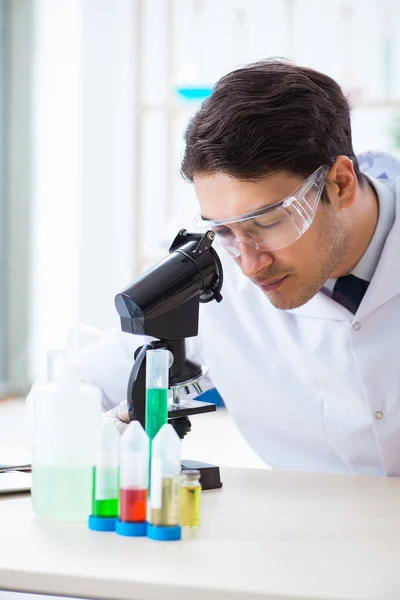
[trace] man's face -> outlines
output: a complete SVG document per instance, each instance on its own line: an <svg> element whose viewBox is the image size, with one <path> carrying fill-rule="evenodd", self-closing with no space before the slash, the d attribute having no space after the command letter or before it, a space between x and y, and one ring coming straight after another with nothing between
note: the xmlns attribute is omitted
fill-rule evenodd
<svg viewBox="0 0 400 600"><path fill-rule="evenodd" d="M347 244L347 226L330 204L325 204L320 201L314 221L309 228L298 240L283 248L272 251L261 251L247 243L239 243L240 255L235 260L245 275L252 279L264 292L275 307L281 309L292 309L303 305L317 293L343 259ZM302 182L302 178L285 172L281 172L273 176L256 182L243 182L223 173L194 176L194 184L203 217L212 220L223 219L248 213L275 203L291 195ZM239 223L229 225L230 229L240 238Z"/></svg>

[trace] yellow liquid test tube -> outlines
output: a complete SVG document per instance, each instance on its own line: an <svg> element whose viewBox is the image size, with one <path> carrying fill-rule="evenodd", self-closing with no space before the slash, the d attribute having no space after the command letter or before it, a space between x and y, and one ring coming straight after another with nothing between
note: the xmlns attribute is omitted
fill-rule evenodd
<svg viewBox="0 0 400 600"><path fill-rule="evenodd" d="M171 424L164 424L153 440L151 470L151 485L149 502L147 536L153 540L166 541L172 541L181 539L180 513L180 472L181 468L180 455L180 439Z"/></svg>
<svg viewBox="0 0 400 600"><path fill-rule="evenodd" d="M200 525L201 495L200 472L197 470L184 470L181 474L181 526L186 529L189 529L194 531L199 529Z"/></svg>

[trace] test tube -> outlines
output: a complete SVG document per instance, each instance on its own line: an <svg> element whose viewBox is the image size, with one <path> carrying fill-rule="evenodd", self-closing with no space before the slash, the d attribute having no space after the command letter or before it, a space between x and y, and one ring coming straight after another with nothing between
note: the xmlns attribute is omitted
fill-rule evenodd
<svg viewBox="0 0 400 600"><path fill-rule="evenodd" d="M148 538L167 541L177 540L181 538L180 516L180 472L181 468L180 457L180 439L171 424L164 424L154 439L153 444L151 467L151 486L149 508L149 522L147 530Z"/></svg>
<svg viewBox="0 0 400 600"><path fill-rule="evenodd" d="M196 470L183 470L181 476L181 494L180 498L181 522L184 537L189 538L196 536L200 526L200 508L201 494L200 471Z"/></svg>
<svg viewBox="0 0 400 600"><path fill-rule="evenodd" d="M149 439L141 424L137 421L131 421L121 438L120 461L120 501L119 518L116 524L116 532L121 535L130 536L145 536L147 528L146 519L146 513L148 489L149 455Z"/></svg>
<svg viewBox="0 0 400 600"><path fill-rule="evenodd" d="M119 473L119 457L120 435L112 420L107 418L102 421L99 434L96 464L93 468L92 485L92 515L90 515L88 524L90 529L101 531L111 531L115 530L116 520L118 513Z"/></svg>
<svg viewBox="0 0 400 600"><path fill-rule="evenodd" d="M155 349L146 351L146 418L145 416L146 431L151 442L160 429L168 421L168 398L169 376L169 351L165 349Z"/></svg>

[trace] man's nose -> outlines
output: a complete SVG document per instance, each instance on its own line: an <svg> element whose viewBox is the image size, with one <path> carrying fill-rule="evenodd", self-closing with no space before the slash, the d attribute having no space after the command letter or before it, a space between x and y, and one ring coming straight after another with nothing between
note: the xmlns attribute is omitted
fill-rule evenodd
<svg viewBox="0 0 400 600"><path fill-rule="evenodd" d="M255 277L259 271L269 266L273 263L273 257L270 252L259 250L250 243L246 242L239 242L240 255L238 259L243 274L248 277Z"/></svg>

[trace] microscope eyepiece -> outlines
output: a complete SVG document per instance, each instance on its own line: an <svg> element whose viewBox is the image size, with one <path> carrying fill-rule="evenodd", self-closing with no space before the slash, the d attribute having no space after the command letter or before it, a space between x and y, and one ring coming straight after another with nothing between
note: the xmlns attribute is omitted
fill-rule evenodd
<svg viewBox="0 0 400 600"><path fill-rule="evenodd" d="M220 260L212 245L214 234L211 230L204 234L190 233L182 229L172 243L168 256L146 272L115 297L115 305L121 320L121 330L131 333L152 336L160 339L177 340L198 335L198 320L199 302L208 302L214 299L219 302L223 299L220 292L223 281L223 273Z"/></svg>

